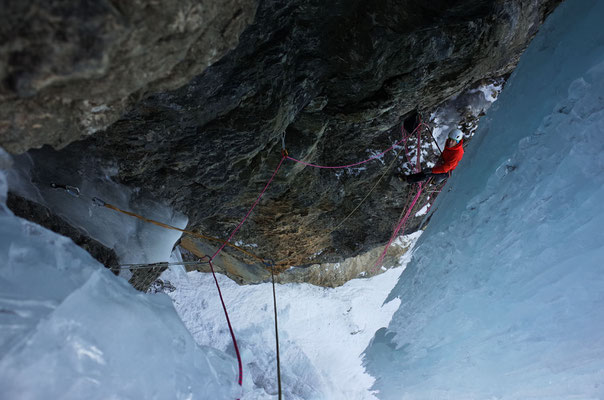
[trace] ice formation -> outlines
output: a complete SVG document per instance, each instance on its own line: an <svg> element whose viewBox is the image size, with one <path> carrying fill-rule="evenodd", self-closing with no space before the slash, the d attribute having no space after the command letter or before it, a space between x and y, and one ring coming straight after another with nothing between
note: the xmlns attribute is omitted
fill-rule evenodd
<svg viewBox="0 0 604 400"><path fill-rule="evenodd" d="M187 225L187 218L167 206L140 195L137 190L130 189L113 181L110 176L115 173L110 166L104 166L97 160L91 159L80 165L70 165L68 161L58 168L53 158L47 157L48 149L32 150L32 156L25 154L15 157L14 166L8 173L9 186L13 192L46 206L75 226L84 230L93 238L115 251L121 263L150 263L168 261L174 244L182 234L177 231L171 231L94 204L92 198L97 197L120 208L137 213L182 229ZM51 183L67 185L77 187L81 193L80 197L73 196L62 190L52 189Z"/></svg>
<svg viewBox="0 0 604 400"><path fill-rule="evenodd" d="M400 298L402 303L387 328L377 332L365 355L366 368L377 380L374 386L382 399L604 399L604 237L604 65L604 31L601 27L604 1L566 1L551 15L527 50L503 92L480 126L463 162L448 183L452 191L443 193L435 203L436 211L411 261L389 298Z"/></svg>
<svg viewBox="0 0 604 400"><path fill-rule="evenodd" d="M543 26L480 129L445 191L435 205L436 211L410 265L384 301L400 269L332 290L291 284L278 287L284 384L287 398L366 399L600 399L604 397L604 233L604 156L604 32L600 28L604 2L586 1L564 2ZM3 204L7 186L4 171L0 175L0 397L42 399L148 398L213 399L241 397L247 399L275 398L272 305L268 285L240 287L219 276L244 357L244 393L239 393L231 342L210 276L197 273L185 274L177 268L163 275L177 287L170 295L195 340L180 320L167 296L138 294L67 239L14 216ZM20 159L13 173L13 189L56 210L120 254L122 262L166 261L175 238L161 229L147 237L140 222L113 215L49 189L38 192L28 184L33 180L69 179L71 172L40 168L45 176L29 176L28 159ZM101 173L87 181L69 182L88 194L182 227L187 221L164 207L138 198L136 193L115 185ZM361 367L359 354L373 336L364 358L369 377ZM9 170L8 155L1 153L0 170ZM157 253L148 243L163 244ZM387 328L382 328L400 303ZM125 240L136 236L138 244Z"/></svg>
<svg viewBox="0 0 604 400"><path fill-rule="evenodd" d="M235 360L219 351L197 345L177 315L169 298L165 294L145 295L135 291L123 280L113 275L70 240L13 215L5 206L7 185L5 172L10 164L8 155L0 150L0 293L0 399L195 399L216 398L233 399L237 396Z"/></svg>

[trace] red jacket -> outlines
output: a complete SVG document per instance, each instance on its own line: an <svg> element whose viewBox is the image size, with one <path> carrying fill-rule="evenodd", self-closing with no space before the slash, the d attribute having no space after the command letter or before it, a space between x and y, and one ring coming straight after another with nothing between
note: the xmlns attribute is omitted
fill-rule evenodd
<svg viewBox="0 0 604 400"><path fill-rule="evenodd" d="M463 146L463 140L460 140L460 142L454 146L449 148L445 148L442 154L442 163L436 166L432 169L432 173L447 173L455 169L462 158L464 153Z"/></svg>

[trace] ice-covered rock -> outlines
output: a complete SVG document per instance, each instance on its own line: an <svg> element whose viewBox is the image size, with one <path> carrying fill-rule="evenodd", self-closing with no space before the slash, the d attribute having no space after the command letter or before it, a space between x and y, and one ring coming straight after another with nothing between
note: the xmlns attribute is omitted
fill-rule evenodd
<svg viewBox="0 0 604 400"><path fill-rule="evenodd" d="M604 98L604 31L600 28L604 5L601 1L574 1L562 4L546 22L524 55L468 150L463 163L449 182L452 190L439 197L435 213L419 244L415 257L390 295L403 301L388 328L378 332L366 352L366 364L383 399L604 399L604 298L601 291L604 286L604 209Z"/></svg>
<svg viewBox="0 0 604 400"><path fill-rule="evenodd" d="M217 398L232 399L236 397L236 361L231 357L214 349L197 345L177 315L168 297L163 294L145 295L135 291L124 281L116 277L70 240L15 216L4 205L7 187L5 172L10 163L7 154L0 150L0 284L0 398L7 399L195 399Z"/></svg>

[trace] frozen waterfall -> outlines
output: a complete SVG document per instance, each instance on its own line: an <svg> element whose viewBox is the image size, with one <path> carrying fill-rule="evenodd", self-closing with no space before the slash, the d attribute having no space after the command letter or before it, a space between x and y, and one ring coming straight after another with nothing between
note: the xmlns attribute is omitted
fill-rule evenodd
<svg viewBox="0 0 604 400"><path fill-rule="evenodd" d="M551 15L526 51L500 97L481 124L463 162L449 182L450 192L442 195L436 203L437 209L412 260L389 297L401 299L401 305L387 328L378 331L365 353L366 368L377 380L375 387L383 399L604 399L604 31L601 26L604 13L604 1L566 1Z"/></svg>
<svg viewBox="0 0 604 400"><path fill-rule="evenodd" d="M197 345L166 295L148 295L135 291L126 281L115 276L69 239L16 216L5 206L7 187L6 171L11 171L10 157L0 148L0 388L0 399L197 399L211 393L211 398L234 399L240 390L235 383L236 370L233 358L210 347Z"/></svg>
<svg viewBox="0 0 604 400"><path fill-rule="evenodd" d="M370 279L355 280L335 289L318 288L305 284L278 285L282 371L286 399L492 399L604 399L604 97L604 2L596 0L568 0L554 11L522 57L518 67L469 146L464 160L433 207L435 212L405 271L396 268ZM236 386L236 363L212 277L175 268L163 274L177 286L171 296L136 292L123 280L116 277L70 240L15 216L5 205L8 175L33 179L23 171L29 160L23 157L15 162L0 148L0 399L147 399L276 399L270 284L240 286L220 275L244 361L244 387ZM118 252L122 262L166 259L177 236L83 205L50 190L33 193L28 185L10 188L72 216L67 219ZM108 179L77 182L87 194L116 196L118 204L184 227L186 218L115 185ZM56 170L49 164L37 178L46 181L66 177L72 170Z"/></svg>

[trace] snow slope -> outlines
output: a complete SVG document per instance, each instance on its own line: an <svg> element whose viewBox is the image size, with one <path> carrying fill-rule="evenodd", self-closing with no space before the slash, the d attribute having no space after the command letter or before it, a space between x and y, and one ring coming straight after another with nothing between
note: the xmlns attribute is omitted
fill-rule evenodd
<svg viewBox="0 0 604 400"><path fill-rule="evenodd" d="M278 284L276 290L278 306L282 383L285 399L376 399L368 389L375 382L373 378L365 373L360 356L376 330L386 326L400 303L397 299L383 304L404 268L399 266L369 279L355 279L338 288L324 288L306 284ZM277 386L272 287L270 283L240 286L220 274L218 278L244 361L244 400L276 398ZM186 273L181 269L173 268L160 277L171 282L177 289L170 293L179 314L199 344L212 346L235 355L212 275L195 272ZM412 253L407 253L399 262L404 266ZM410 235L411 242L417 240L419 233Z"/></svg>

